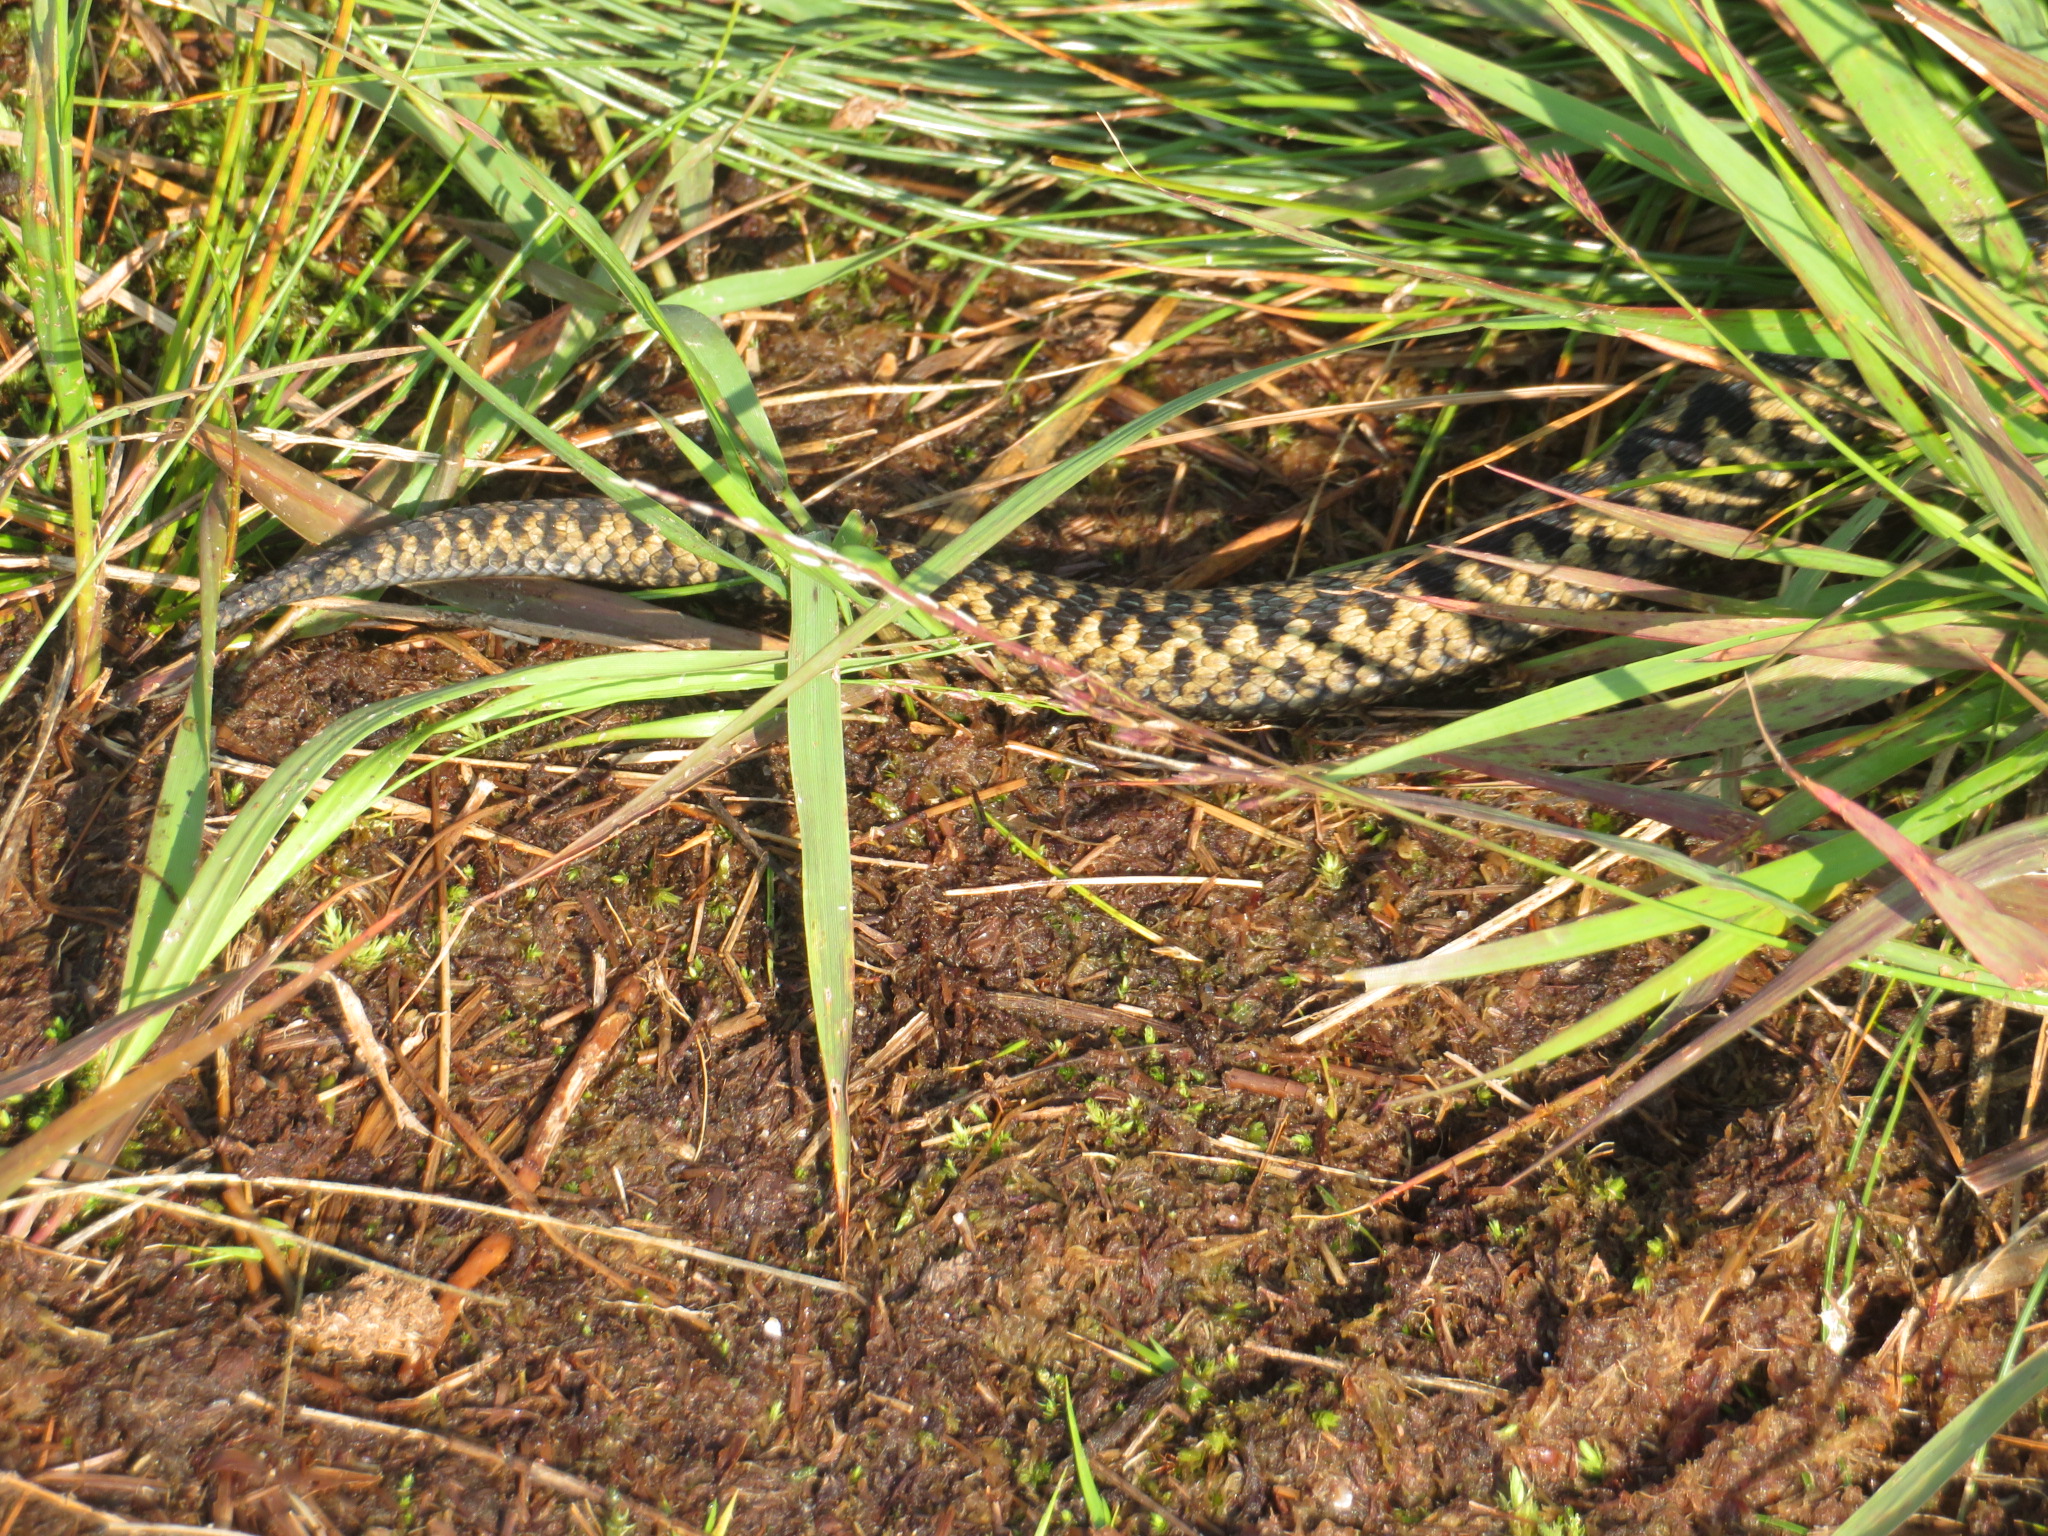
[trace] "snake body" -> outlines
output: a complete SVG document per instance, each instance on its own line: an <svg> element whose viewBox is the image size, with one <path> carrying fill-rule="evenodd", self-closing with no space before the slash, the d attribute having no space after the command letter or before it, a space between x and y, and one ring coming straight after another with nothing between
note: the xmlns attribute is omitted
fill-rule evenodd
<svg viewBox="0 0 2048 1536"><path fill-rule="evenodd" d="M987 562L974 563L935 594L982 627L1190 718L1270 721L1374 701L1465 674L1536 643L1546 629L1415 600L1441 599L1586 611L1614 605L1615 595L1469 556L1506 556L1527 566L1588 568L1638 580L1661 577L1685 554L1680 546L1541 490L1528 493L1458 540L1457 549L1398 552L1352 569L1289 581L1196 590L1149 590L1073 581ZM442 511L318 547L223 597L222 632L280 605L396 584L508 576L554 576L638 589L688 585L718 578L719 566L677 546L609 500L587 498L503 502ZM1825 455L1820 435L1772 391L1745 380L1715 375L1623 434L1602 457L1555 481L1555 488L1636 507L1751 528L1798 492L1802 477L1786 464ZM1832 365L1779 357L1766 361L1795 387L1843 385ZM1837 410L1814 397L1821 419L1838 424Z"/></svg>

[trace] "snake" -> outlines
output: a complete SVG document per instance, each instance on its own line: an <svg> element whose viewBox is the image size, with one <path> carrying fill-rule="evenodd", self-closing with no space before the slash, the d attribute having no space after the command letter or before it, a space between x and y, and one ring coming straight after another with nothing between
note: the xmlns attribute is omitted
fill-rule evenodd
<svg viewBox="0 0 2048 1536"><path fill-rule="evenodd" d="M1856 391L1846 369L1811 358L1752 357L1778 381L1713 373L1618 435L1600 455L1438 543L1297 579L1199 589L1154 589L1066 579L985 560L970 564L931 594L978 630L1101 680L1150 705L1194 720L1281 722L1379 701L1465 676L1533 646L1555 629L1499 612L1510 607L1588 612L1616 605L1623 597L1567 578L1575 568L1652 582L1672 572L1689 551L1645 526L1602 514L1599 503L1755 529L1808 484L1801 465L1828 456L1828 437L1847 422L1841 401ZM484 578L550 576L638 590L698 585L729 575L711 558L676 544L608 498L584 497L506 501L451 508L320 544L222 596L217 621L222 635L279 606L396 585ZM900 569L919 555L890 546Z"/></svg>

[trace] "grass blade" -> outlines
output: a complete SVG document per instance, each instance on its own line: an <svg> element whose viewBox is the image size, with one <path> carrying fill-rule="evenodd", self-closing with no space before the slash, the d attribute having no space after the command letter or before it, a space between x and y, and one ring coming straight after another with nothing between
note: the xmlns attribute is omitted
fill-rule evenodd
<svg viewBox="0 0 2048 1536"><path fill-rule="evenodd" d="M1115 1516L1097 1486L1089 1460L1085 1442L1080 1433L1074 1408L1071 1381L1061 1377L1062 1393L1076 1479L1081 1492L1091 1530L1107 1530L1116 1526Z"/></svg>
<svg viewBox="0 0 2048 1536"><path fill-rule="evenodd" d="M1669 1088L1682 1075L1835 971L1857 962L1878 945L1916 925L1933 910L1910 882L1898 881L1831 926L1733 1012L1721 1018L1631 1086L1550 1155L1554 1157ZM1678 991L1683 980L1738 962L1748 951L1739 933L1723 932L1710 935L1676 966L1667 967L1582 1021L1500 1068L1497 1074L1505 1079L1591 1044ZM1992 888L2018 880L2040 859L2046 822L2019 823L1966 845L1939 861L1943 875ZM1782 921L1767 913L1759 922Z"/></svg>
<svg viewBox="0 0 2048 1536"><path fill-rule="evenodd" d="M843 1224L851 1218L851 1139L847 1092L855 1003L851 843L847 815L845 751L837 669L829 668L794 691L788 703L789 755L801 844L803 926L813 1014L830 1119L835 1207ZM806 571L791 570L791 658L802 663L828 650L839 634L839 604L835 590Z"/></svg>
<svg viewBox="0 0 2048 1536"><path fill-rule="evenodd" d="M1519 763L1506 763L1464 754L1444 754L1439 761L1488 777L1503 777L1535 788L1574 797L1641 819L1654 819L1682 832L1723 842L1736 842L1762 834L1764 824L1759 816L1741 806L1692 792L1659 789L1582 776L1554 774Z"/></svg>
<svg viewBox="0 0 2048 1536"><path fill-rule="evenodd" d="M1440 74L1590 148L1598 147L1657 177L1672 179L1696 196L1723 202L1729 193L1687 145L1664 133L1393 20L1381 7L1370 11L1351 0L1316 0L1317 8L1338 25L1365 38L1373 48Z"/></svg>
<svg viewBox="0 0 2048 1536"><path fill-rule="evenodd" d="M1657 903L1601 914L1461 952L1400 962L1353 975L1377 987L1456 979L1577 958L1680 931L1711 915L1735 926L1774 932L1778 914L1734 893L1711 887L1672 894ZM1925 842L2048 769L2048 737L2036 737L1893 818L1891 825L1912 841ZM1884 863L1883 855L1862 837L1847 833L1748 871L1744 879L1777 902L1792 902L1808 908ZM1847 789L1859 776L1878 783L1934 750L1934 740L1971 740L1991 711L1988 699L1974 721L1959 708L1887 760L1874 753L1844 765L1837 787ZM1764 819L1773 832L1780 830L1779 811L1794 828L1810 820L1820 806L1811 796L1788 796Z"/></svg>
<svg viewBox="0 0 2048 1536"><path fill-rule="evenodd" d="M1926 0L1896 0L1897 7L1922 33L1990 83L2018 107L2048 125L2048 65L2039 52L2013 46L2012 33L2023 33L2037 51L2048 35L2038 10L2013 0L1985 4L1986 15L2007 18L2000 27L2009 34L2005 40L1984 33L1959 16Z"/></svg>
<svg viewBox="0 0 2048 1536"><path fill-rule="evenodd" d="M1960 878L1865 807L1790 767L1767 733L1763 737L1784 772L1879 849L1892 864L1900 870L1954 934L1994 975L2014 987L2037 987L2048 981L2048 935L2032 924L1999 907L1977 883ZM1980 839L1968 847L1980 849L1989 839Z"/></svg>
<svg viewBox="0 0 2048 1536"><path fill-rule="evenodd" d="M2031 1354L2010 1373L1938 1431L1844 1523L1836 1528L1833 1536L1885 1536L1907 1524L1992 1437L2048 1387L2048 1349Z"/></svg>
<svg viewBox="0 0 2048 1536"><path fill-rule="evenodd" d="M121 1009L130 1009L197 979L199 967L168 985L155 971L155 961L174 915L194 887L205 852L204 836L211 789L211 665L201 664L195 675L185 710L174 731L143 856L144 877L139 881L119 993ZM161 1029L162 1019L119 1041L104 1060L106 1080L117 1078L146 1057Z"/></svg>
<svg viewBox="0 0 2048 1536"><path fill-rule="evenodd" d="M1956 245L1982 269L2011 283L2022 279L2034 263L2028 245L1990 173L1900 48L1890 43L1873 17L1846 0L1784 0L1785 16L1842 89L1843 95L1897 172Z"/></svg>
<svg viewBox="0 0 2048 1536"><path fill-rule="evenodd" d="M1752 721L1718 727L1728 735L1711 737L1696 728L1709 716L1729 713L1716 694L1700 693L1587 722L1578 717L1713 679L1748 663L1726 659L1722 645L1706 645L1624 665L1453 721L1417 737L1322 770L1337 782L1406 768L1444 752L1476 748L1572 765L1651 761L1671 755L1672 748L1689 754L1754 741ZM1797 674L1798 715L1806 724L1870 704L1928 679L1914 669L1808 660L1812 675ZM1640 719L1645 725L1611 747L1619 756L1606 755L1591 738L1631 726ZM1812 695L1813 676L1834 676L1849 685L1820 702ZM1766 718L1775 719L1776 691L1760 678L1757 689L1769 699Z"/></svg>

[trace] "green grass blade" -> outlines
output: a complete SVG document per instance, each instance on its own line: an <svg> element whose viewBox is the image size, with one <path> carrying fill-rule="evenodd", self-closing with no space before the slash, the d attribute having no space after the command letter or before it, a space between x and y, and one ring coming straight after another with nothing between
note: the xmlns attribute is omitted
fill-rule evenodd
<svg viewBox="0 0 2048 1536"><path fill-rule="evenodd" d="M1845 1522L1836 1528L1834 1536L1887 1536L1912 1520L1939 1493L1952 1476L1989 1443L1992 1437L2048 1387L2048 1349L2029 1355L2021 1364L1942 1427Z"/></svg>
<svg viewBox="0 0 2048 1536"><path fill-rule="evenodd" d="M1507 750L1506 741L1601 710L1720 677L1750 663L1716 659L1728 648L1723 644L1709 644L1642 660L1569 682L1448 723L1411 740L1323 769L1324 776L1340 782L1367 775L1392 771L1425 762L1439 752L1461 750L1491 744L1495 750Z"/></svg>
<svg viewBox="0 0 2048 1536"><path fill-rule="evenodd" d="M210 807L215 628L218 595L220 498L216 495L201 514L200 560L205 574L201 594L201 635L186 707L175 728L167 754L155 812L151 822L123 966L119 1002L123 1011L175 987L158 986L149 971L179 906L190 891L204 858L206 817ZM112 1081L146 1058L165 1022L161 1018L126 1037L103 1055L104 1080Z"/></svg>
<svg viewBox="0 0 2048 1536"><path fill-rule="evenodd" d="M1703 863L1677 851L1644 839L1624 837L1582 828L1573 836L1602 850L1638 860L1691 881L1696 887L1717 889L1756 899L1765 905L1778 907L1781 916L1805 918L1805 910L1742 877ZM1352 791L1359 801L1406 814L1419 822L1439 817L1505 827L1546 838L1560 835L1554 823L1481 802L1387 790Z"/></svg>
<svg viewBox="0 0 2048 1536"><path fill-rule="evenodd" d="M363 707L329 726L289 756L238 811L167 916L161 917L154 945L125 995L134 1006L169 994L195 980L285 882L307 867L406 772L408 755L436 736L509 715L594 708L627 701L768 686L781 673L781 663L755 653L703 652L617 654L544 665L507 676L483 676ZM366 755L308 804L316 783L369 735L480 693L498 695L451 717L431 720ZM129 1066L145 1050L150 1031L138 1031L124 1046L119 1062Z"/></svg>
<svg viewBox="0 0 2048 1536"><path fill-rule="evenodd" d="M1591 148L1598 147L1659 178L1671 180L1696 195L1716 202L1728 200L1729 190L1687 144L1664 132L1591 103L1506 66L1459 48L1392 19L1381 6L1369 11L1350 0L1314 0L1333 22L1366 38L1376 47L1386 44L1397 58L1405 55L1459 85L1486 94L1511 110Z"/></svg>
<svg viewBox="0 0 2048 1536"><path fill-rule="evenodd" d="M1303 196L1277 201L1276 221L1308 228L1364 215L1442 193L1453 192L1474 182L1499 180L1516 174L1515 157L1497 145L1482 149L1420 159L1393 170L1332 185ZM1539 153L1557 148L1578 149L1578 141L1566 135L1543 135L1529 141L1531 149ZM1154 177L1154 185L1173 186L1167 179Z"/></svg>
<svg viewBox="0 0 2048 1536"><path fill-rule="evenodd" d="M1079 1430L1073 1403L1071 1382L1062 1377L1064 1407L1076 1479L1081 1492L1091 1531L1112 1529L1116 1523L1115 1516L1097 1486L1089 1460L1086 1444Z"/></svg>
<svg viewBox="0 0 2048 1536"><path fill-rule="evenodd" d="M1577 958L1665 936L1699 924L1703 915L1721 919L1732 927L1777 932L1779 914L1745 897L1719 889L1699 888L1667 896L1657 903L1600 914L1459 952L1434 955L1353 973L1353 978L1374 987L1459 979ZM2033 737L1889 821L1911 841L1922 844L2048 770L2048 736ZM1879 867L1885 861L1877 849L1855 834L1841 833L1820 844L1760 866L1744 877L1779 901L1790 901L1809 909L1849 882ZM1858 776L1888 778L1912 760L1908 754L1929 755L1934 749L1923 735L1875 766L1870 759L1853 760L1828 777L1854 783ZM1940 723L1940 733L1964 740L1983 727L1958 708ZM1819 811L1818 803L1808 796L1793 825L1802 825ZM1989 714L1988 698L1978 708Z"/></svg>
<svg viewBox="0 0 2048 1536"><path fill-rule="evenodd" d="M847 814L845 749L837 670L829 669L794 690L788 705L789 757L801 843L803 925L813 1013L831 1127L835 1206L843 1222L850 1218L851 1138L847 1091L855 1002L851 845ZM804 571L792 570L791 656L804 661L827 651L838 635L839 602L833 588Z"/></svg>
<svg viewBox="0 0 2048 1536"><path fill-rule="evenodd" d="M1669 139L1686 145L1705 169L1719 199L1741 210L1746 221L1802 282L1824 313L1836 319L1853 318L1875 325L1877 317L1849 262L1829 239L1824 218L1817 215L1812 196L1800 183L1763 161L1666 80L1644 67L1636 58L1622 27L1611 17L1551 0L1551 10L1599 58ZM1721 34L1696 32L1687 42L1712 58ZM1848 337L1854 352L1857 337Z"/></svg>
<svg viewBox="0 0 2048 1536"><path fill-rule="evenodd" d="M1983 270L2009 283L2021 282L2034 265L2027 243L1998 186L1953 119L1913 67L1906 51L1892 42L1871 15L1846 0L1786 0L1785 15L1841 87L1845 98L1897 173L1957 246Z"/></svg>
<svg viewBox="0 0 2048 1536"><path fill-rule="evenodd" d="M714 318L738 310L770 307L798 298L826 285L841 282L893 253L889 246L881 245L852 256L730 274L685 287L662 301L664 309L684 307Z"/></svg>

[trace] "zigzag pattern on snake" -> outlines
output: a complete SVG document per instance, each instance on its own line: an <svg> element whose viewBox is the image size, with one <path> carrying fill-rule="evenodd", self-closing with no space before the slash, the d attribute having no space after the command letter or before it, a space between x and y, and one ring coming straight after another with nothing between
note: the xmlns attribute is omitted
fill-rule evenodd
<svg viewBox="0 0 2048 1536"><path fill-rule="evenodd" d="M1289 581L1200 590L1152 590L1070 581L989 562L976 562L936 593L986 629L1092 674L1177 714L1216 720L1276 720L1377 700L1465 674L1534 644L1551 631L1403 599L1442 598L1587 611L1614 605L1616 596L1451 553L1424 551L1391 554L1356 568ZM223 597L221 632L284 604L396 584L500 576L557 576L637 589L690 585L726 574L604 499L510 501L448 510L318 547ZM1556 481L1559 488L1646 509L1752 528L1801 490L1797 462L1827 456L1822 439L1769 390L1740 379L1716 376L1624 433L1601 458ZM1681 546L1534 490L1458 539L1461 550L1650 580L1668 572L1686 554ZM1848 389L1841 369L1803 358L1762 359L1792 385ZM1816 395L1808 405L1837 429L1845 416Z"/></svg>

